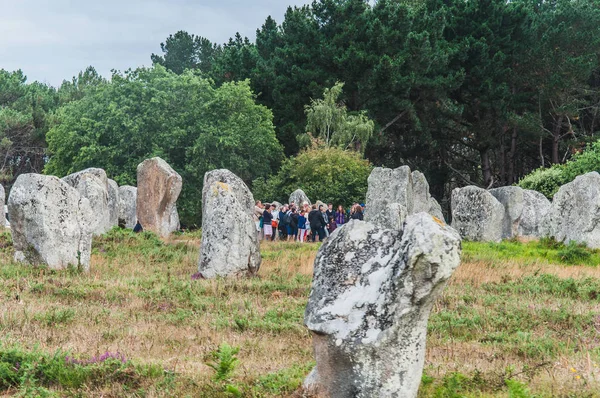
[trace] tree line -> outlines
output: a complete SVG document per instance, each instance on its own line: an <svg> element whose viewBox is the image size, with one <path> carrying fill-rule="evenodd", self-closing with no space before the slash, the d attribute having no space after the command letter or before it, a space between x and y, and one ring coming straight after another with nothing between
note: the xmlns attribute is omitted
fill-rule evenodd
<svg viewBox="0 0 600 398"><path fill-rule="evenodd" d="M211 168L226 167L239 174L249 185L255 180L259 191L274 194L279 187L302 183L299 176L310 181L316 195L319 191L319 176L309 176L311 164L336 159L327 178L342 188L350 174L342 170L358 167L360 179L347 186L360 186L370 165L393 167L406 164L427 174L432 194L444 202L454 187L469 184L487 187L515 184L533 170L567 162L595 140L600 125L600 9L594 0L377 0L318 0L304 7L289 7L281 23L268 16L252 41L236 33L226 44L213 43L204 37L183 31L170 35L150 57L155 66L113 74L110 80L102 79L91 66L56 89L37 82L27 83L24 73L0 70L0 181L9 186L20 172L44 172L62 175L90 165L104 167L120 184L134 182L136 164L148 156L164 156L193 186L182 193L182 219L191 225L197 223L203 173ZM352 154L347 160L339 150L299 157L303 148L313 148L316 137ZM354 197L363 191L358 189L347 194Z"/></svg>

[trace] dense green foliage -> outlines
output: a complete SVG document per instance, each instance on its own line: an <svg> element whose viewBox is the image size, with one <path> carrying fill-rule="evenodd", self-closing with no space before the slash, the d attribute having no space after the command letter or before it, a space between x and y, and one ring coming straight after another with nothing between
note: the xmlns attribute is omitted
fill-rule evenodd
<svg viewBox="0 0 600 398"><path fill-rule="evenodd" d="M530 189L538 191L542 193L547 197L551 199L561 186L572 181L579 175L594 171L600 172L600 141L596 141L582 152L574 155L572 159L564 164L557 164L547 168L541 168L534 171L521 180L518 185L526 189Z"/></svg>
<svg viewBox="0 0 600 398"><path fill-rule="evenodd" d="M256 105L247 81L228 83L216 88L212 82L191 72L177 75L159 66L149 69L138 69L124 75L114 74L110 83L100 85L94 92L59 109L55 116L56 122L47 135L51 157L45 169L46 173L62 176L89 167L101 167L120 184L136 184L136 166L146 158L159 155L183 176L184 186L178 207L182 223L191 226L199 224L202 184L205 172L217 168L228 168L246 181L269 174L282 158L281 148L275 137L271 112L263 106Z"/></svg>
<svg viewBox="0 0 600 398"><path fill-rule="evenodd" d="M281 23L268 16L253 41L236 33L223 45L184 31L173 33L160 46L161 53L150 55L157 67L114 75L108 83L90 67L56 90L39 83L27 84L22 72L0 72L0 156L0 179L9 185L20 172L40 171L50 154L47 172L62 174L89 165L104 167L121 182L132 182L134 165L145 155L163 155L186 178L182 212L184 223L197 224L197 206L203 171L216 167L228 167L248 181L274 173L282 157L279 145L286 156L296 156L312 136L321 138L326 144L357 150L373 164L394 167L405 164L426 173L432 194L439 199L448 199L453 188L467 184L489 187L514 184L535 170L522 184L551 196L559 184L572 179L577 172L595 169L594 159L581 160L575 155L595 140L600 129L600 11L595 0L446 0L409 1L405 0L317 0L303 7L289 7ZM46 152L46 132L50 130L50 152ZM237 106L226 106L237 98ZM556 166L572 160L565 168Z"/></svg>
<svg viewBox="0 0 600 398"><path fill-rule="evenodd" d="M277 134L288 155L295 154L306 123L303 108L337 81L346 82L341 100L350 112L366 111L377 128L365 149L371 163L391 167L406 164L425 172L435 196L448 196L454 185L473 184L487 187L512 184L537 167L565 162L572 151L580 148L597 134L600 105L600 72L598 60L600 45L600 10L594 0L515 1L495 0L428 0L421 2L382 0L372 3L365 0L318 0L307 6L289 8L281 25L269 17L259 29L254 43L237 36L229 42L227 55L217 55L211 68L202 70L219 82L248 77L259 101L273 110ZM178 56L163 47L165 61Z"/></svg>
<svg viewBox="0 0 600 398"><path fill-rule="evenodd" d="M267 179L258 179L253 182L255 199L268 203L274 200L287 203L290 195L294 190L301 188L313 202L320 200L326 203L340 204L346 207L356 202L360 203L364 202L366 196L367 180L372 168L371 164L354 151L346 151L336 147L315 147L301 152L300 154L285 161L277 174Z"/></svg>

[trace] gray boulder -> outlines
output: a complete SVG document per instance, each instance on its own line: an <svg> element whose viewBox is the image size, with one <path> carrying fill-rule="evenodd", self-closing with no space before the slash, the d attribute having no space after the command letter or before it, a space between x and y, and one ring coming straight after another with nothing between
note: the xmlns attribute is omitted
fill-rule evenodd
<svg viewBox="0 0 600 398"><path fill-rule="evenodd" d="M118 225L119 215L119 188L117 182L111 179L107 179L108 183L107 185L108 189L108 194L109 220L110 226L113 227Z"/></svg>
<svg viewBox="0 0 600 398"><path fill-rule="evenodd" d="M504 207L504 214L502 234L502 239L509 239L519 235L519 227L524 209L524 196L522 188L514 186L506 186L489 190L489 191Z"/></svg>
<svg viewBox="0 0 600 398"><path fill-rule="evenodd" d="M199 273L205 278L221 277L246 274L255 274L260 267L261 257L255 223L252 216L254 211L254 197L242 180L230 171L222 169L205 173L202 197L203 210L202 227L202 237L199 261Z"/></svg>
<svg viewBox="0 0 600 398"><path fill-rule="evenodd" d="M518 236L529 237L535 237L540 238L544 236L544 223L549 212L552 206L552 204L544 195L539 192L531 190L523 190L523 211L519 225L518 232Z"/></svg>
<svg viewBox="0 0 600 398"><path fill-rule="evenodd" d="M490 241L497 242L501 241L503 234L504 218L505 208L492 194L485 190L474 186L466 186L468 187L454 189L452 193L451 203L452 213L452 225L460 234L462 238L474 241Z"/></svg>
<svg viewBox="0 0 600 398"><path fill-rule="evenodd" d="M135 227L137 220L136 210L137 192L137 188L132 186L120 186L119 189L119 224L124 224L126 228L132 229Z"/></svg>
<svg viewBox="0 0 600 398"><path fill-rule="evenodd" d="M298 206L300 206L305 203L312 205L312 203L302 189L298 189L292 193L289 198L289 204L294 203Z"/></svg>
<svg viewBox="0 0 600 398"><path fill-rule="evenodd" d="M66 176L61 179L77 190L83 197L88 199L92 210L93 218L91 224L91 229L94 235L101 235L107 232L112 228L111 219L111 214L109 206L109 200L108 179L104 170L97 168L89 168Z"/></svg>
<svg viewBox="0 0 600 398"><path fill-rule="evenodd" d="M558 241L567 243L571 241L585 244L591 248L600 248L600 174L592 172L577 177L573 181L562 186L554 196L551 208L546 217L547 227L547 233L552 236Z"/></svg>
<svg viewBox="0 0 600 398"><path fill-rule="evenodd" d="M5 198L5 191L4 187L0 184L0 199L2 207L1 215L0 216L0 228L7 227L8 225L6 218L6 215L4 209L4 204L6 203Z"/></svg>
<svg viewBox="0 0 600 398"><path fill-rule="evenodd" d="M460 261L460 238L457 232L425 213L407 216L404 231L384 229L370 223L352 220L343 228L336 230L320 249L316 257L313 283L305 314L305 324L312 333L316 367L305 381L304 388L325 397L416 397L421 380L424 359L428 318L434 302Z"/></svg>
<svg viewBox="0 0 600 398"><path fill-rule="evenodd" d="M411 172L409 166L402 166L396 169L378 168L373 169L368 179L368 188L366 201L365 220L387 228L399 229L407 215L426 212L443 221L444 217L440 205L430 194L429 185L423 173L416 171Z"/></svg>
<svg viewBox="0 0 600 398"><path fill-rule="evenodd" d="M15 260L35 264L44 264L53 269L63 269L71 265L80 267L89 271L92 235L91 226L94 215L88 199L81 196L77 190L56 177L36 174L22 174L17 179L11 190L8 202L8 210L11 223L13 241L15 252Z"/></svg>
<svg viewBox="0 0 600 398"><path fill-rule="evenodd" d="M176 203L182 188L182 177L174 170L162 158L157 157L145 160L137 166L137 194L136 203L137 219L145 230L151 231L163 237L166 237L179 228L179 220L176 208Z"/></svg>
<svg viewBox="0 0 600 398"><path fill-rule="evenodd" d="M505 211L504 216L502 238L507 239L518 237L527 237L538 238L543 236L543 227L542 225L551 206L551 202L540 193L535 191L527 190L514 186L507 186L489 190L489 191L504 207Z"/></svg>
<svg viewBox="0 0 600 398"><path fill-rule="evenodd" d="M378 167L373 169L368 179L368 187L366 199L365 221L369 221L376 218L380 220L385 217L379 213L388 211L390 204L397 203L404 207L409 215L413 213L413 184L411 171L408 166L402 166L395 169L391 169Z"/></svg>

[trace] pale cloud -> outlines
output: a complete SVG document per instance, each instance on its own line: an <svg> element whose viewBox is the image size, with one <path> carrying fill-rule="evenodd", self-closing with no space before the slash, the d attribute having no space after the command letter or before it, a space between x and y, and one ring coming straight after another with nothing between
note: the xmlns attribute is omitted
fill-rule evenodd
<svg viewBox="0 0 600 398"><path fill-rule="evenodd" d="M37 80L57 86L65 79L69 79L87 66L92 64L103 76L109 76L111 69L123 70L151 64L150 53L160 53L160 44L169 35L181 30L206 37L214 42L223 43L237 32L252 39L269 14L280 23L288 5L302 5L309 1L297 0L283 1L279 0L241 1L232 0L210 1L176 0L106 0L99 2L64 0L0 0L0 68L10 70L22 69L30 81Z"/></svg>

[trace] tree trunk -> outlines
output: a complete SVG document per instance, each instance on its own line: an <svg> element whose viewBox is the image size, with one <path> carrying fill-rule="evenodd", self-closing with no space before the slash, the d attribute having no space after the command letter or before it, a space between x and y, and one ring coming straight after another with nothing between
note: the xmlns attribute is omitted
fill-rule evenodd
<svg viewBox="0 0 600 398"><path fill-rule="evenodd" d="M560 133L563 121L563 115L559 116L558 120L553 130L552 154L552 164L556 164L560 163L559 148Z"/></svg>
<svg viewBox="0 0 600 398"><path fill-rule="evenodd" d="M481 162L482 168L483 178L485 187L489 187L491 185L492 181L492 176L490 162L489 154L489 150L485 149L480 151Z"/></svg>
<svg viewBox="0 0 600 398"><path fill-rule="evenodd" d="M508 176L507 185L512 185L516 181L515 168L515 164L517 145L517 139L518 133L516 127L513 127L511 138L511 146L510 151L508 157L509 157L508 162Z"/></svg>

